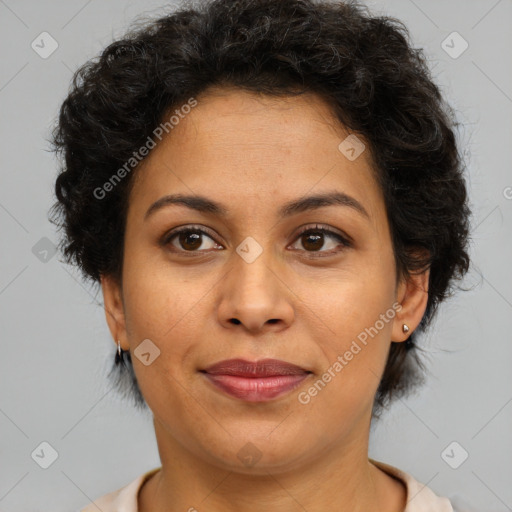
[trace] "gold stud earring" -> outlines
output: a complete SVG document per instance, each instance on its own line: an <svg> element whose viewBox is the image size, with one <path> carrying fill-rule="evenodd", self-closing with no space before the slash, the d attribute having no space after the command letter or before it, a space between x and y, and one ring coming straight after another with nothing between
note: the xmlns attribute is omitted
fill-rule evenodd
<svg viewBox="0 0 512 512"><path fill-rule="evenodd" d="M409 328L407 325L408 324L403 324L402 329L403 333L408 333L410 329Z"/></svg>

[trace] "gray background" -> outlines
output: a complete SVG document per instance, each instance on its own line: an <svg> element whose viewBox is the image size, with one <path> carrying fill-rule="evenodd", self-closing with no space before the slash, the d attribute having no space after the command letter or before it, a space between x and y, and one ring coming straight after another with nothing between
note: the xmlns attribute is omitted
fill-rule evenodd
<svg viewBox="0 0 512 512"><path fill-rule="evenodd" d="M51 2L0 0L0 33L3 63L0 71L1 151L0 223L2 239L0 270L0 434L0 511L73 511L99 496L125 485L143 472L160 465L151 420L126 405L112 392L105 376L115 349L103 313L101 293L84 285L75 269L60 262L58 256L42 252L58 240L54 227L47 219L58 165L45 142L74 70L122 33L129 23L144 12L161 15L163 1L56 0ZM468 164L474 227L471 251L473 267L465 283L474 289L460 293L444 306L425 342L431 374L427 384L416 396L396 403L371 433L370 457L402 468L443 496L449 496L461 510L498 511L512 510L512 382L510 333L512 329L512 193L511 150L512 74L510 52L512 45L512 1L367 1L374 13L389 14L406 22L416 46L425 48L435 78L464 125L459 135ZM54 53L44 60L30 46L42 31L49 32L59 45ZM58 459L47 469L42 469L30 455L45 440L58 452ZM455 30L470 44L458 58L449 57L440 44ZM470 457L455 470L443 460L442 453L453 440L459 444L449 454L456 463L465 449Z"/></svg>

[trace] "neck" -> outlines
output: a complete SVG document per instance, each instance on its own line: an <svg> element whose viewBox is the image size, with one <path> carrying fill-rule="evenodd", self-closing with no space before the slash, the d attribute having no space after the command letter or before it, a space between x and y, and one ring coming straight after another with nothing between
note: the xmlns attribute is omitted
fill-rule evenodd
<svg viewBox="0 0 512 512"><path fill-rule="evenodd" d="M319 512L331 509L343 512L360 512L370 510L389 510L402 510L405 502L405 490L402 484L381 471L368 461L368 443L352 442L344 443L341 450L329 445L323 454L317 454L316 459L306 461L284 468L254 466L249 472L241 473L236 469L223 468L209 463L188 450L174 438L155 420L155 431L162 461L162 469L150 478L139 493L139 512L167 512L208 510L212 512L229 512L243 510L249 512L259 512L266 507L286 512L305 510L309 512Z"/></svg>

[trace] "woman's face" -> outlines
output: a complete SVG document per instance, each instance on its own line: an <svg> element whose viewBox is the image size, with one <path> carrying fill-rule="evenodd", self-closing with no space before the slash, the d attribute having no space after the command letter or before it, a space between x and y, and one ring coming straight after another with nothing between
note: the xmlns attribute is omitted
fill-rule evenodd
<svg viewBox="0 0 512 512"><path fill-rule="evenodd" d="M197 99L197 105L158 143L137 171L127 214L122 291L107 277L102 282L110 330L125 350L130 350L139 386L154 415L160 445L181 449L221 468L246 472L285 470L344 450L354 454L367 453L367 440L373 401L385 364L391 340L403 342L402 321L414 328L421 318L426 296L408 307L407 285L398 281L383 197L372 172L368 147L356 156L362 146L344 140L349 135L332 116L327 105L315 95L283 99L264 97L234 89L212 90ZM270 358L291 363L308 372L294 378L295 388L275 396L241 391L248 379L227 378L236 387L231 393L222 389L203 370L217 362L236 358L254 361ZM202 200L189 204L199 206L208 201L220 206L223 214L210 207L196 208L177 202L148 210L165 195L201 196ZM314 196L336 194L338 201L307 201ZM171 236L177 227L189 227L191 232Z"/></svg>

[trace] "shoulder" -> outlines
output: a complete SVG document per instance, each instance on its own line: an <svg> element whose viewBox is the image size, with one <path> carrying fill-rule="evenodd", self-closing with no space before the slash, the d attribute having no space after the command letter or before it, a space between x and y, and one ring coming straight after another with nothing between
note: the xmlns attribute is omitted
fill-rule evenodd
<svg viewBox="0 0 512 512"><path fill-rule="evenodd" d="M455 512L449 499L445 497L441 497L436 494L429 488L415 479L409 474L393 466L370 458L370 462L390 475L400 480L405 484L407 491L407 503L404 512Z"/></svg>
<svg viewBox="0 0 512 512"><path fill-rule="evenodd" d="M137 512L138 508L138 495L143 483L152 475L161 468L154 468L140 475L130 483L116 490L102 496L96 499L78 512L98 512L99 509L103 512Z"/></svg>

